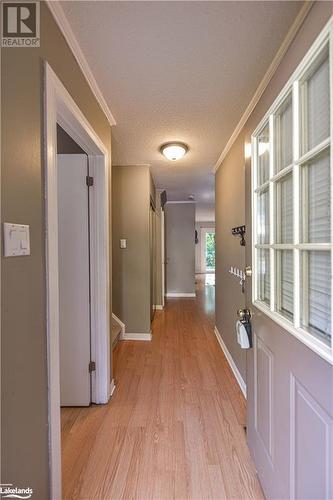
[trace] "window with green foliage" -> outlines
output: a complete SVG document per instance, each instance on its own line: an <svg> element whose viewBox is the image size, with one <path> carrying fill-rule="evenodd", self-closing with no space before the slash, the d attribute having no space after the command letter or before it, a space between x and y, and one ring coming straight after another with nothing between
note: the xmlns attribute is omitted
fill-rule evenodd
<svg viewBox="0 0 333 500"><path fill-rule="evenodd" d="M215 269L215 232L206 232L206 268L209 269Z"/></svg>

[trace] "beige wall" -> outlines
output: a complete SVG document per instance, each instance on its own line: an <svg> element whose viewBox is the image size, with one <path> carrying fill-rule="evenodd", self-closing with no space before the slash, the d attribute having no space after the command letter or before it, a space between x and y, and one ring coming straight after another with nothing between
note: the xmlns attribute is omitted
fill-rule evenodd
<svg viewBox="0 0 333 500"><path fill-rule="evenodd" d="M47 361L46 356L46 291L44 183L43 132L43 63L47 60L77 103L111 154L111 129L52 17L45 3L41 1L41 47L28 49L18 48L2 49L2 86L1 105L2 135L1 139L2 151L2 221L30 224L31 256L2 259L1 293L2 361L2 419L2 482L11 483L20 487L29 486L35 490L34 499L47 500L49 490L48 445Z"/></svg>
<svg viewBox="0 0 333 500"><path fill-rule="evenodd" d="M177 203L167 202L165 206L165 233L166 259L167 263L166 270L166 287L167 293L195 293L195 244L194 240L195 236L195 203Z"/></svg>
<svg viewBox="0 0 333 500"><path fill-rule="evenodd" d="M230 352L243 377L246 378L246 353L237 344L235 332L236 310L245 306L245 300L239 284L239 280L228 272L231 266L244 270L245 264L245 249L240 244L240 238L231 235L231 228L245 224L245 176L244 161L242 157L244 148L242 134L234 145L230 153L216 174L215 194L216 212L215 216L216 228L216 317L216 326L223 337Z"/></svg>
<svg viewBox="0 0 333 500"><path fill-rule="evenodd" d="M198 236L198 242L195 246L195 271L196 273L200 273L202 272L201 265L201 230L203 228L215 228L215 222L209 221L204 221L200 222L196 222L195 224L195 228L197 232Z"/></svg>
<svg viewBox="0 0 333 500"><path fill-rule="evenodd" d="M126 166L122 167L114 166L113 171L113 298L113 311L116 315L126 326L126 333L148 333L150 329L150 259L149 236L149 214L151 183L149 167L143 166ZM119 239L127 239L127 249L121 249Z"/></svg>
<svg viewBox="0 0 333 500"><path fill-rule="evenodd" d="M251 173L251 160L244 161L244 144L250 142L252 133L275 99L319 33L333 13L333 2L316 2L310 11L298 34L287 52L277 71L260 100L216 174L216 279L216 325L223 339L244 379L246 381L246 353L239 348L235 339L235 332L236 310L245 303L244 298L240 291L237 279L228 274L228 269L232 266L243 268L245 264L245 250L248 255L246 260L250 261L251 245L251 233L246 235L247 246L246 250L239 246L239 239L231 235L230 230L233 226L246 223L248 229L251 224L251 213L250 196L247 195L245 205L245 177L247 186L249 190Z"/></svg>

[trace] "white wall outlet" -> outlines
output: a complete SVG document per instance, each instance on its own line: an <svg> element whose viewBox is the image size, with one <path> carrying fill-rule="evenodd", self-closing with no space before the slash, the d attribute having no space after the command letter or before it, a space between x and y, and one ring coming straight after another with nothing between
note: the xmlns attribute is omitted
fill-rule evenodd
<svg viewBox="0 0 333 500"><path fill-rule="evenodd" d="M28 225L17 224L9 223L4 223L4 256L7 257L30 255L30 230Z"/></svg>
<svg viewBox="0 0 333 500"><path fill-rule="evenodd" d="M125 239L120 239L120 248L122 249L126 249L127 247L127 240Z"/></svg>

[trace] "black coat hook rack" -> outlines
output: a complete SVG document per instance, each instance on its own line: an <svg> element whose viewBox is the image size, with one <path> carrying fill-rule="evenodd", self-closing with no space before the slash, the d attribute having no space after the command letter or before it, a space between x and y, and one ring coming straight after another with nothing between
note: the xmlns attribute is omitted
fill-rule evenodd
<svg viewBox="0 0 333 500"><path fill-rule="evenodd" d="M240 226L232 228L232 233L234 236L238 236L241 238L240 243L241 246L245 246L246 244L245 237L246 229L245 225L241 225L243 226Z"/></svg>

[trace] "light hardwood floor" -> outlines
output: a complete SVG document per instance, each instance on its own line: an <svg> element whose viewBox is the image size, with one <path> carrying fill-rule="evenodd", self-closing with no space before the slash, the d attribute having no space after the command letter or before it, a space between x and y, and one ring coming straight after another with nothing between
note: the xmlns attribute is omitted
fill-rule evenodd
<svg viewBox="0 0 333 500"><path fill-rule="evenodd" d="M62 447L63 499L138 499L142 500L161 499L262 499L263 495L246 443L245 428L245 401L214 335L214 286L204 286L203 277L198 277L197 299L169 299L164 311L157 311L153 324L153 340L149 342L120 342L114 352L114 372L117 388L109 405L86 408L62 408Z"/></svg>

